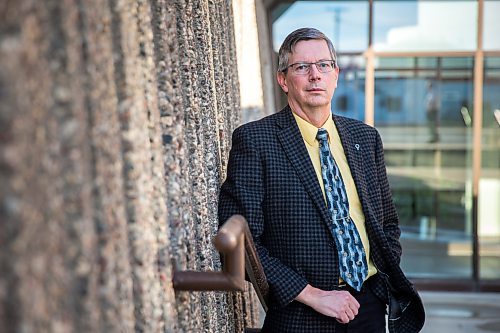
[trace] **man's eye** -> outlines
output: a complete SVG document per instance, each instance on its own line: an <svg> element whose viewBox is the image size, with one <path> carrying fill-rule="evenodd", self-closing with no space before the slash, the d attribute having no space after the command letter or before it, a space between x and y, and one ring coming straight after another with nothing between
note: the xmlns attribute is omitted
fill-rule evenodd
<svg viewBox="0 0 500 333"><path fill-rule="evenodd" d="M307 70L309 66L310 65L304 64L297 64L296 69L296 70L301 71Z"/></svg>
<svg viewBox="0 0 500 333"><path fill-rule="evenodd" d="M319 65L321 68L326 69L331 67L330 63L328 62L320 62Z"/></svg>

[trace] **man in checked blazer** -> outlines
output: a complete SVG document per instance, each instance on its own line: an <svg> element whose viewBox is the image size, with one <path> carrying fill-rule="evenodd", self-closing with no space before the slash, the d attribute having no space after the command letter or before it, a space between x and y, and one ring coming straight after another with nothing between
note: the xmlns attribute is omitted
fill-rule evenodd
<svg viewBox="0 0 500 333"><path fill-rule="evenodd" d="M399 241L400 229L387 178L380 136L375 129L358 121L331 114L331 100L337 85L339 70L332 42L317 29L303 28L292 32L285 40L279 51L278 83L287 95L288 105L280 112L237 128L233 134L227 177L220 190L219 219L221 224L234 214L242 214L247 220L270 287L269 306L262 332L307 333L336 332L383 333L386 329L386 312L389 331L405 333L419 332L423 325L425 316L420 297L400 268L401 246ZM358 292L339 278L339 255L332 228L333 218L327 205L316 136L319 128L324 128L328 133L330 151L340 171L349 203L349 214L360 236L367 258L367 276Z"/></svg>

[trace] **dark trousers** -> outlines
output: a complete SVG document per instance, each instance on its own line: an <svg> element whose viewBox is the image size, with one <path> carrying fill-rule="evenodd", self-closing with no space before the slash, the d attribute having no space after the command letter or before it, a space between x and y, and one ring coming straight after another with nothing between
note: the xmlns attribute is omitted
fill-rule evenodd
<svg viewBox="0 0 500 333"><path fill-rule="evenodd" d="M338 324L336 327L336 333L385 333L386 329L385 320L386 306L373 292L371 286L370 286L374 279L370 279L365 282L360 293L348 286L341 288L348 291L356 298L360 305L357 316L353 320L346 324Z"/></svg>

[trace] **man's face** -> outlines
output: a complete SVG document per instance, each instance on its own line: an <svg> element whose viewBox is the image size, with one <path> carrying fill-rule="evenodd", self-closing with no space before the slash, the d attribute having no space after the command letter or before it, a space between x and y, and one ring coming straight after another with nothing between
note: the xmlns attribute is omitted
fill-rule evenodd
<svg viewBox="0 0 500 333"><path fill-rule="evenodd" d="M306 111L312 108L317 108L324 107L330 109L331 102L337 83L339 70L338 65L333 71L325 73L319 72L316 66L312 65L309 73L305 75L296 75L290 67L286 73L278 73L277 78L279 83L283 90L287 95L288 101L293 109L299 107L301 110ZM321 60L333 60L327 45L326 41L322 40L305 40L297 43L293 49L293 53L289 55L289 65L299 62L306 62L310 63L317 62Z"/></svg>

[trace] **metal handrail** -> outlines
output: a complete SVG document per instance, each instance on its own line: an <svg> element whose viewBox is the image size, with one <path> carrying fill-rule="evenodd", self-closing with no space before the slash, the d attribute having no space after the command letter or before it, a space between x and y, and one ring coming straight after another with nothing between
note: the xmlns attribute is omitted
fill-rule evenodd
<svg viewBox="0 0 500 333"><path fill-rule="evenodd" d="M223 225L219 230L213 241L215 246L224 256L222 272L207 271L203 272L195 271L176 271L174 265L173 281L172 279L174 290L206 291L210 290L231 291L244 291L245 285L245 276L252 283L263 307L267 312L267 307L266 303L269 287L262 266L258 257L254 243L245 218L240 215L232 215Z"/></svg>

